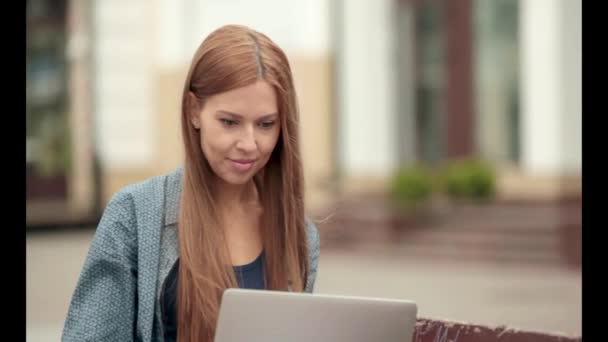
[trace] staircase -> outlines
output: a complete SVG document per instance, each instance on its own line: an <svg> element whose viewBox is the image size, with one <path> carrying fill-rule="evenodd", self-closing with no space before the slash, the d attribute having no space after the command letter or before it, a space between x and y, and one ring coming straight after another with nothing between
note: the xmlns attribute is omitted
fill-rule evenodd
<svg viewBox="0 0 608 342"><path fill-rule="evenodd" d="M506 203L450 205L433 211L433 214L422 220L411 220L390 210L390 202L380 196L369 196L364 198L343 202L332 210L334 216L319 224L322 248L338 248L371 252L380 252L402 257L412 258L542 265L556 265L573 264L580 267L580 238L581 224L580 203ZM572 261L572 249L577 260Z"/></svg>

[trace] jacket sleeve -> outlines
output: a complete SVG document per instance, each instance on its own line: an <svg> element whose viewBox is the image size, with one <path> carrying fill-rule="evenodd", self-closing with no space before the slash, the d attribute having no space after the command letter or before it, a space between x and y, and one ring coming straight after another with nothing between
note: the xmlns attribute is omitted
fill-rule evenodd
<svg viewBox="0 0 608 342"><path fill-rule="evenodd" d="M306 220L307 226L307 235L309 254L309 271L305 288L305 292L311 293L313 292L317 274L319 254L320 254L320 240L318 230L315 224L307 218Z"/></svg>
<svg viewBox="0 0 608 342"><path fill-rule="evenodd" d="M103 214L94 236L69 307L62 336L63 342L78 341L134 341L137 289L137 238L135 212L131 195L125 192L119 192L109 202Z"/></svg>

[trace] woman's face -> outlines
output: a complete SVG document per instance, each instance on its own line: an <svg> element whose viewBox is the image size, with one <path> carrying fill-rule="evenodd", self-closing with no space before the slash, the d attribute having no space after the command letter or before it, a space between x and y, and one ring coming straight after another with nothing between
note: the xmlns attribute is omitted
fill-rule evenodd
<svg viewBox="0 0 608 342"><path fill-rule="evenodd" d="M267 82L258 80L253 84L209 97L203 105L202 110L195 112L192 118L192 123L195 127L200 128L200 135L202 151L216 175L229 184L240 185L247 183L257 172L263 168L269 159L276 145L280 131L279 115L275 91Z"/></svg>

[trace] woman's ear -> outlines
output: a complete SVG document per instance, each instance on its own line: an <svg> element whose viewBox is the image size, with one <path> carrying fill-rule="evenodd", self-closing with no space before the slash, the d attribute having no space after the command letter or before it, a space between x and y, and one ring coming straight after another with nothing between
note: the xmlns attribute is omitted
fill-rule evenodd
<svg viewBox="0 0 608 342"><path fill-rule="evenodd" d="M187 105L188 103L188 110L190 121L194 128L198 130L199 128L200 130L200 112L201 108L200 101L191 91L189 91L187 97L188 95Z"/></svg>

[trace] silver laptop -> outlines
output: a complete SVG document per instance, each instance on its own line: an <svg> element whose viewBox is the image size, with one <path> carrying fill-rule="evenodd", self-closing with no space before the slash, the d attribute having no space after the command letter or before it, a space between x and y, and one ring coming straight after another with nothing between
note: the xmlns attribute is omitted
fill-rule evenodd
<svg viewBox="0 0 608 342"><path fill-rule="evenodd" d="M415 326L417 314L417 306L415 302L402 300L339 296L331 295L238 289L229 289L224 292L219 313L215 342L256 341L280 341L355 342L371 341L396 342L411 341Z"/></svg>

